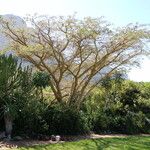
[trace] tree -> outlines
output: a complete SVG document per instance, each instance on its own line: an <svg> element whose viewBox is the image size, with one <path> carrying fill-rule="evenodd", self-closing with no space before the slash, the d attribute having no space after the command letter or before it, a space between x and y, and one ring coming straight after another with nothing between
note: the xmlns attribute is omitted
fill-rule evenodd
<svg viewBox="0 0 150 150"><path fill-rule="evenodd" d="M11 138L11 136L13 125L13 121L18 115L19 109L21 112L21 104L22 106L24 102L21 101L21 97L23 97L25 91L26 92L28 93L25 95L30 95L29 91L34 88L32 88L30 83L29 82L29 77L27 80L27 77L31 76L31 72L28 68L26 69L22 69L21 63L19 63L18 59L10 55L8 57L4 55L1 55L0 58L0 84L0 104L5 123L6 135L9 137L7 138ZM29 90L28 85L30 85L31 89ZM26 100L27 98L29 96L26 96ZM20 92L20 96L19 94Z"/></svg>
<svg viewBox="0 0 150 150"><path fill-rule="evenodd" d="M33 82L37 89L37 93L38 95L41 95L41 97L42 101L44 97L43 96L43 88L47 88L45 87L49 86L49 82L50 78L49 80L50 77L48 76L50 75L44 72L35 72L33 75ZM40 92L40 94L38 92L39 90Z"/></svg>
<svg viewBox="0 0 150 150"><path fill-rule="evenodd" d="M82 20L77 20L74 16L64 17L51 17L45 16L43 17L28 17L27 21L31 26L26 28L24 27L17 28L13 26L13 21L9 21L1 18L1 22L3 29L3 33L10 39L11 43L10 48L14 51L16 55L23 58L31 63L38 69L41 71L44 71L48 73L50 77L49 84L53 92L55 99L60 103L65 103L69 105L74 105L79 108L84 99L88 94L103 78L111 75L115 71L122 68L127 68L138 63L138 57L147 54L148 52L145 45L149 37L149 32L140 25L133 25L131 24L123 28L115 29L111 29L108 23L101 18L96 19L88 17Z"/></svg>

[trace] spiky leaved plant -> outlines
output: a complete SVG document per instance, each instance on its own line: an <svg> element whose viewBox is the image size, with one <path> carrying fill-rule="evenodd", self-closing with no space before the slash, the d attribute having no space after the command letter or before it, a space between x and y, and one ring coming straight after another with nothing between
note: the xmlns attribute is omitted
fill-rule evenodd
<svg viewBox="0 0 150 150"><path fill-rule="evenodd" d="M17 116L17 112L19 108L18 109L18 104L15 95L18 90L19 91L25 79L24 77L25 73L27 76L29 73L29 69L22 69L21 62L19 62L17 58L16 58L11 55L8 56L2 55L0 57L0 104L5 123L6 134L8 138L11 138L12 129L13 121Z"/></svg>

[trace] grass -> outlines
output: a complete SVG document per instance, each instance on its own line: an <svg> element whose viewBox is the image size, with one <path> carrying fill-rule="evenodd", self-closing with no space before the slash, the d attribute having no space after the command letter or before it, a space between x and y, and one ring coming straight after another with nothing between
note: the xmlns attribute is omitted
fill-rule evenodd
<svg viewBox="0 0 150 150"><path fill-rule="evenodd" d="M56 144L42 145L35 146L31 147L22 147L18 149L21 150L150 150L150 135L149 137L137 136L128 136L130 137L122 138L124 137L116 138L103 138L97 139L83 140L75 142L68 142Z"/></svg>

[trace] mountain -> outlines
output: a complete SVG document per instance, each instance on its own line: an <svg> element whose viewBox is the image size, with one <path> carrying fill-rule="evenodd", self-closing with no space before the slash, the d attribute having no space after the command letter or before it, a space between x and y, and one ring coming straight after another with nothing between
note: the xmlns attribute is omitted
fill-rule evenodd
<svg viewBox="0 0 150 150"><path fill-rule="evenodd" d="M7 15L0 15L1 18L5 20L11 21L13 23L13 27L16 27L14 28L19 27L27 27L26 23L21 17L10 14L5 14ZM5 34L0 33L0 50L4 49L7 45L8 47L9 42L8 38L4 35ZM2 25L0 25L0 30L2 30Z"/></svg>

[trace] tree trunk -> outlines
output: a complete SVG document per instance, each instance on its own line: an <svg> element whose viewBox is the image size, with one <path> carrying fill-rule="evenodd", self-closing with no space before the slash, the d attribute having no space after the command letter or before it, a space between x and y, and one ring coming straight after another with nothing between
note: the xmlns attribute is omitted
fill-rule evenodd
<svg viewBox="0 0 150 150"><path fill-rule="evenodd" d="M13 120L11 116L12 115L6 114L4 115L5 125L6 135L9 140L11 139L12 129Z"/></svg>

